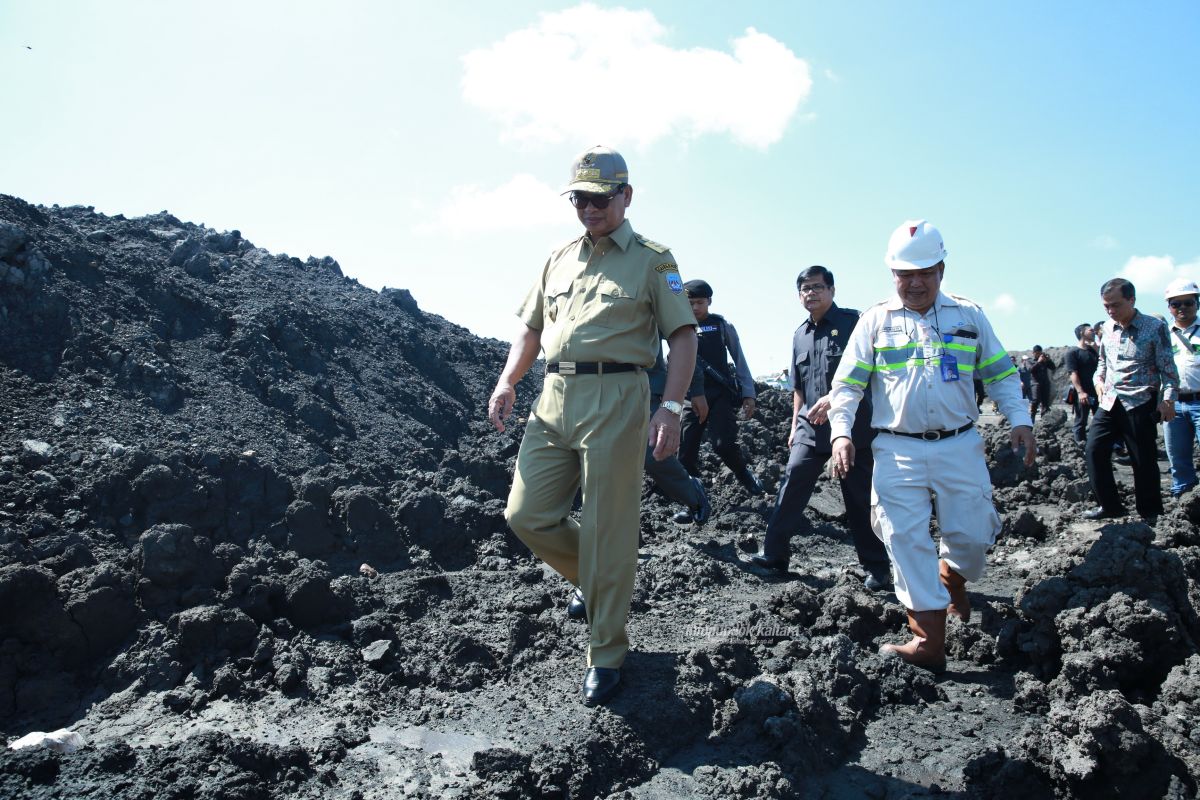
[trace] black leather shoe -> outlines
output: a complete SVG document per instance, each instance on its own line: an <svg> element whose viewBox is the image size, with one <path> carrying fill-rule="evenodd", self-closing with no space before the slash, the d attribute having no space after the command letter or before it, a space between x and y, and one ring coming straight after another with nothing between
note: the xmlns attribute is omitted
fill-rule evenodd
<svg viewBox="0 0 1200 800"><path fill-rule="evenodd" d="M787 558L773 559L760 552L750 555L750 561L756 566L778 572L788 572L789 561Z"/></svg>
<svg viewBox="0 0 1200 800"><path fill-rule="evenodd" d="M567 607L567 615L570 619L577 620L587 620L587 614L584 597L580 589L576 588L570 601Z"/></svg>
<svg viewBox="0 0 1200 800"><path fill-rule="evenodd" d="M699 506L691 512L691 517L694 522L698 524L703 524L711 517L711 506L701 481L693 476L692 480L696 487L699 494L700 500Z"/></svg>
<svg viewBox="0 0 1200 800"><path fill-rule="evenodd" d="M681 525L690 525L695 521L694 519L693 512L689 509L684 509L674 514L672 518L675 523Z"/></svg>
<svg viewBox="0 0 1200 800"><path fill-rule="evenodd" d="M875 573L869 572L864 580L864 587L871 592L889 592L894 588L891 576L887 573Z"/></svg>
<svg viewBox="0 0 1200 800"><path fill-rule="evenodd" d="M619 686L620 678L620 670L615 668L590 667L586 671L583 684L583 702L589 706L605 704L615 693Z"/></svg>
<svg viewBox="0 0 1200 800"><path fill-rule="evenodd" d="M1082 515L1083 519L1090 520L1110 519L1123 516L1123 513L1116 513L1108 511L1101 507L1090 509Z"/></svg>
<svg viewBox="0 0 1200 800"><path fill-rule="evenodd" d="M738 479L742 486L753 496L761 495L765 493L765 489L755 475L747 468L738 475Z"/></svg>

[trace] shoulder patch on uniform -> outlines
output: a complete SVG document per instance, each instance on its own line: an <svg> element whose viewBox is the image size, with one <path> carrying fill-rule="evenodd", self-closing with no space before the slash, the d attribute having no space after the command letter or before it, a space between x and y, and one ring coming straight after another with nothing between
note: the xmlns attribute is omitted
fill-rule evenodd
<svg viewBox="0 0 1200 800"><path fill-rule="evenodd" d="M683 291L683 283L678 271L674 271L668 272L664 275L668 288L672 291L673 294L680 295Z"/></svg>
<svg viewBox="0 0 1200 800"><path fill-rule="evenodd" d="M668 263L662 263L654 267L655 271L661 273L674 272L678 273L678 264L666 262Z"/></svg>
<svg viewBox="0 0 1200 800"><path fill-rule="evenodd" d="M648 248L659 253L664 253L668 251L670 247L648 239L641 235L635 233L634 236L637 241Z"/></svg>

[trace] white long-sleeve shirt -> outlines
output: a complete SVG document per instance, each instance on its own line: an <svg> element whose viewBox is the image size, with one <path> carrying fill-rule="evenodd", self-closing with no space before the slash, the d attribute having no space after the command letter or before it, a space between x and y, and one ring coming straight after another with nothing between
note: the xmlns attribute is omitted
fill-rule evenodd
<svg viewBox="0 0 1200 800"><path fill-rule="evenodd" d="M993 331L981 308L967 299L940 292L932 306L923 315L907 309L897 295L866 310L854 330L833 382L830 413L831 437L850 436L856 409L866 386L871 385L873 406L872 427L908 433L954 430L978 419L972 378L980 377L988 394L1013 427L1033 424L1020 394L1020 382L1010 358ZM958 380L943 380L944 375L957 375ZM948 358L958 363L952 368Z"/></svg>

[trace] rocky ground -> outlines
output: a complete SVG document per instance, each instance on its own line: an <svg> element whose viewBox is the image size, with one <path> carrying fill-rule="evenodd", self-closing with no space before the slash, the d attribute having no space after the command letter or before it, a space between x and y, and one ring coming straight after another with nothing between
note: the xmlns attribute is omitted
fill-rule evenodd
<svg viewBox="0 0 1200 800"><path fill-rule="evenodd" d="M704 528L674 526L667 502L648 493L624 687L609 707L589 710L578 702L586 629L564 617L570 589L507 532L501 513L522 426L494 434L482 413L505 347L421 311L407 291L373 292L343 277L335 260L271 255L233 232L217 232L161 214L135 219L101 216L86 208L42 208L0 195L0 729L9 742L31 731L71 727L89 743L70 755L42 749L0 751L0 797L140 798L393 797L841 798L968 797L1193 797L1200 782L1200 495L1187 495L1152 526L1135 519L1099 526L1076 521L1089 499L1081 458L1061 409L1038 421L1042 461L1027 471L1014 459L998 417L982 419L1003 529L985 579L970 586L978 612L970 625L950 623L950 669L939 677L874 654L880 642L905 639L901 605L863 590L835 488L823 480L809 510L814 531L793 541L792 574L772 577L750 567L745 557L763 528L770 498L749 498L709 452L705 457L715 515ZM769 489L781 478L790 398L765 389L758 418L742 425L742 444ZM519 413L529 408L539 377L521 386Z"/></svg>

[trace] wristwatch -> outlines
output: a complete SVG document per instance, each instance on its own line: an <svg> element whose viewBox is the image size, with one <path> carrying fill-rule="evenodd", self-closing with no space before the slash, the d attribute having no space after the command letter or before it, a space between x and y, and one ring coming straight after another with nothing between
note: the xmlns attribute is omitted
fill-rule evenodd
<svg viewBox="0 0 1200 800"><path fill-rule="evenodd" d="M675 401L665 400L660 403L660 408L668 411L679 417L682 413L683 407L681 403Z"/></svg>

